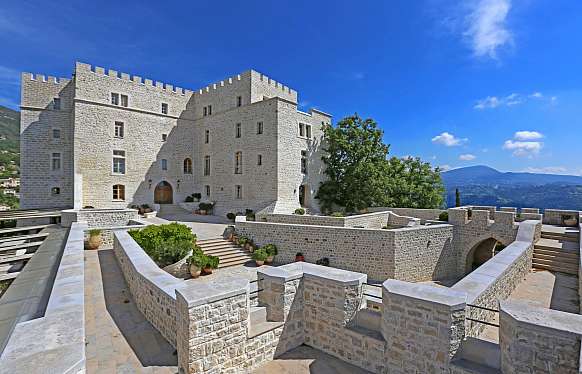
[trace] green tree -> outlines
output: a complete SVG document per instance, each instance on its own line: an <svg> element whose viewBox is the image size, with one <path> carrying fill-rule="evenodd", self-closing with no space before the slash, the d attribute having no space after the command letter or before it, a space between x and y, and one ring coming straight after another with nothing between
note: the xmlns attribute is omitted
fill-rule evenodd
<svg viewBox="0 0 582 374"><path fill-rule="evenodd" d="M457 187L455 190L455 207L460 207L461 205L460 191Z"/></svg>
<svg viewBox="0 0 582 374"><path fill-rule="evenodd" d="M403 159L392 157L388 162L388 186L385 194L389 197L389 206L415 208L441 208L444 204L444 189L439 168L432 168L429 162L424 162L419 158L408 157Z"/></svg>
<svg viewBox="0 0 582 374"><path fill-rule="evenodd" d="M329 125L323 126L324 140L324 155L322 159L326 167L325 173L328 179L320 185L317 197L324 212L329 212L338 207L343 207L349 212L369 207L382 205L386 201L385 188L387 164L386 159L389 149L389 145L385 145L382 140L383 134L373 119L362 119L356 114L340 121L336 126Z"/></svg>

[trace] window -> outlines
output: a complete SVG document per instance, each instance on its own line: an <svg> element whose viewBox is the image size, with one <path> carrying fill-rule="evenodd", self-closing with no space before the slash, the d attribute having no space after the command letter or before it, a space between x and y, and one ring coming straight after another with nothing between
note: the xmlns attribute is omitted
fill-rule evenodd
<svg viewBox="0 0 582 374"><path fill-rule="evenodd" d="M119 94L117 93L111 93L111 104L114 105L119 105Z"/></svg>
<svg viewBox="0 0 582 374"><path fill-rule="evenodd" d="M212 113L212 105L208 105L208 115L210 116Z"/></svg>
<svg viewBox="0 0 582 374"><path fill-rule="evenodd" d="M263 122L257 122L257 134L263 134Z"/></svg>
<svg viewBox="0 0 582 374"><path fill-rule="evenodd" d="M166 103L162 103L161 106L161 113L164 114L168 114L168 104Z"/></svg>
<svg viewBox="0 0 582 374"><path fill-rule="evenodd" d="M124 136L124 123L119 121L116 121L114 127L114 136L117 138L123 138Z"/></svg>
<svg viewBox="0 0 582 374"><path fill-rule="evenodd" d="M311 139L311 125L306 125L306 137L309 139Z"/></svg>
<svg viewBox="0 0 582 374"><path fill-rule="evenodd" d="M257 165L260 166L262 165L262 156L263 155L259 154L257 160Z"/></svg>
<svg viewBox="0 0 582 374"><path fill-rule="evenodd" d="M56 128L52 129L52 138L55 139L60 139L61 137L61 130Z"/></svg>
<svg viewBox="0 0 582 374"><path fill-rule="evenodd" d="M161 168L163 171L167 171L167 160L165 159L161 159Z"/></svg>
<svg viewBox="0 0 582 374"><path fill-rule="evenodd" d="M305 135L305 125L303 123L299 123L299 136L304 137Z"/></svg>
<svg viewBox="0 0 582 374"><path fill-rule="evenodd" d="M206 105L203 109L203 116L207 116L207 108Z"/></svg>
<svg viewBox="0 0 582 374"><path fill-rule="evenodd" d="M126 151L118 150L113 150L113 173L121 174L125 174L126 167L125 152Z"/></svg>
<svg viewBox="0 0 582 374"><path fill-rule="evenodd" d="M59 98L54 98L53 101L53 109L56 110L60 110L61 108L61 99Z"/></svg>
<svg viewBox="0 0 582 374"><path fill-rule="evenodd" d="M56 153L52 153L51 160L51 168L54 172L55 171L61 170L61 153L55 152Z"/></svg>
<svg viewBox="0 0 582 374"><path fill-rule="evenodd" d="M120 184L115 184L117 185L113 185L113 200L122 201L126 200L125 199L125 186Z"/></svg>
<svg viewBox="0 0 582 374"><path fill-rule="evenodd" d="M209 197L210 197L210 187L211 186L207 185L205 187L206 196Z"/></svg>
<svg viewBox="0 0 582 374"><path fill-rule="evenodd" d="M60 193L60 188L58 187L52 187L51 190L51 195L59 195Z"/></svg>
<svg viewBox="0 0 582 374"><path fill-rule="evenodd" d="M209 130L206 130L205 133L205 143L208 144L209 142Z"/></svg>
<svg viewBox="0 0 582 374"><path fill-rule="evenodd" d="M162 134L162 140L164 143L167 139L167 134Z"/></svg>
<svg viewBox="0 0 582 374"><path fill-rule="evenodd" d="M208 156L205 156L204 173L205 176L209 176L210 174L210 169L211 165L210 160L210 156L206 155Z"/></svg>
<svg viewBox="0 0 582 374"><path fill-rule="evenodd" d="M242 199L242 186L240 185L236 185L235 188L235 198L238 199Z"/></svg>
<svg viewBox="0 0 582 374"><path fill-rule="evenodd" d="M126 95L121 94L120 96L121 98L121 106L126 107L128 107L128 96Z"/></svg>
<svg viewBox="0 0 582 374"><path fill-rule="evenodd" d="M302 150L301 153L301 171L303 174L307 174L307 152L304 150Z"/></svg>
<svg viewBox="0 0 582 374"><path fill-rule="evenodd" d="M242 134L241 123L237 123L235 127L235 137L240 139Z"/></svg>
<svg viewBox="0 0 582 374"><path fill-rule="evenodd" d="M235 174L242 174L242 151L241 153L240 151L235 153Z"/></svg>
<svg viewBox="0 0 582 374"><path fill-rule="evenodd" d="M242 96L238 96L237 99L237 107L243 106L242 105Z"/></svg>
<svg viewBox="0 0 582 374"><path fill-rule="evenodd" d="M186 158L183 162L183 170L184 174L192 174L192 161L190 158Z"/></svg>

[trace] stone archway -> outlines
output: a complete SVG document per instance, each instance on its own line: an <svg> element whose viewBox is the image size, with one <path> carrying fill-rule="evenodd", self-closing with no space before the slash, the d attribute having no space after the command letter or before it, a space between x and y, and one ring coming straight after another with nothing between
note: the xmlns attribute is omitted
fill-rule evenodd
<svg viewBox="0 0 582 374"><path fill-rule="evenodd" d="M480 241L473 246L468 253L465 260L465 274L469 273L476 269L494 256L496 244L498 243L498 240L492 237L485 239Z"/></svg>
<svg viewBox="0 0 582 374"><path fill-rule="evenodd" d="M155 188L154 193L154 203L159 204L173 204L173 189L170 183L165 181L161 181Z"/></svg>

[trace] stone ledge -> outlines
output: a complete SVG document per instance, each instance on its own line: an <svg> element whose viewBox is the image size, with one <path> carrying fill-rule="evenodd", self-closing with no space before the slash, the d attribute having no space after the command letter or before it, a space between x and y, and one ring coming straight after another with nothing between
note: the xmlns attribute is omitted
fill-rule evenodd
<svg viewBox="0 0 582 374"><path fill-rule="evenodd" d="M570 313L544 308L536 305L530 302L511 300L513 301L500 301L500 313L505 314L521 324L531 325L533 329L543 329L555 332L559 332L570 335L582 336L582 315Z"/></svg>
<svg viewBox="0 0 582 374"><path fill-rule="evenodd" d="M455 309L464 309L466 304L467 296L466 292L461 292L450 289L424 284L412 283L390 279L383 283L383 288L390 294L406 297L441 305L448 306Z"/></svg>

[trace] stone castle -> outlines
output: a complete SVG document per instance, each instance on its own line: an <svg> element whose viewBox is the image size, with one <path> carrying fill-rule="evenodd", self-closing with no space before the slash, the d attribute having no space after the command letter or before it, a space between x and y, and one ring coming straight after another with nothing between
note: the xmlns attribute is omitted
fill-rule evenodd
<svg viewBox="0 0 582 374"><path fill-rule="evenodd" d="M214 214L268 208L272 212L289 212L301 206L317 210L315 194L322 177L321 149L322 125L331 123L331 116L314 108L308 113L297 110L297 91L253 70L248 71L194 91L77 62L72 79L60 79L27 73L22 74L21 129L22 208L86 207L103 208L124 208L131 205L177 203L194 193L200 193L202 201L215 202Z"/></svg>

